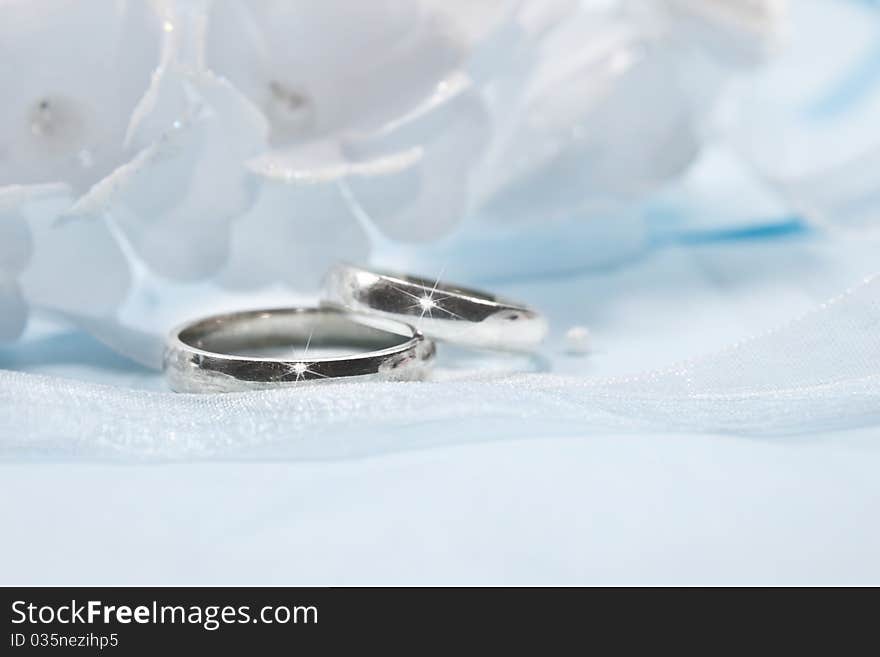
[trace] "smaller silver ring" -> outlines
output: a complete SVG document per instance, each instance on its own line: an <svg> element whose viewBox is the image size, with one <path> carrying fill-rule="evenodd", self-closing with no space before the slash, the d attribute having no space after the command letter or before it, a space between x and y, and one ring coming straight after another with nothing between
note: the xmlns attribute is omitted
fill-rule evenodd
<svg viewBox="0 0 880 657"><path fill-rule="evenodd" d="M349 377L389 380L409 380L422 378L435 355L435 345L409 324L383 318L354 314L331 308L288 308L248 311L212 316L186 324L172 331L167 340L164 361L164 372L170 387L177 392L231 392L275 388ZM355 354L315 356L317 350L364 349ZM290 350L281 356L263 356L265 350Z"/></svg>
<svg viewBox="0 0 880 657"><path fill-rule="evenodd" d="M375 271L348 264L338 264L330 269L324 279L324 304L343 308L354 312L369 313L412 324L427 337L473 347L517 351L530 350L540 343L547 333L547 322L537 311L488 293L456 285L405 274Z"/></svg>

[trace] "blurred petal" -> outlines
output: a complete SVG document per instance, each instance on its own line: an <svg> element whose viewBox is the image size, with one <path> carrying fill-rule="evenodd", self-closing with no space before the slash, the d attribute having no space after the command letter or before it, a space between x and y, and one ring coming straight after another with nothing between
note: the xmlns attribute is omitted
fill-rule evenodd
<svg viewBox="0 0 880 657"><path fill-rule="evenodd" d="M69 312L65 312L60 315L86 331L98 340L118 353L146 367L157 370L161 369L164 346L164 335L156 332L145 331L138 328L134 328L123 323L116 317L96 317Z"/></svg>
<svg viewBox="0 0 880 657"><path fill-rule="evenodd" d="M363 229L357 222L336 183L303 184L267 182L263 187L258 202L233 228L232 247L229 264L220 277L220 282L231 288L254 288L277 282L294 289L312 289L316 286L330 265L339 260L365 261L369 252L369 242Z"/></svg>
<svg viewBox="0 0 880 657"><path fill-rule="evenodd" d="M697 44L719 60L731 66L751 66L763 62L780 48L786 23L787 0L667 0L647 2L643 0L630 0L627 4L631 14L654 27L662 25L676 43L689 42Z"/></svg>
<svg viewBox="0 0 880 657"><path fill-rule="evenodd" d="M373 134L351 139L346 142L346 151L354 161L416 147L422 152L421 158L411 167L387 176L353 179L348 184L359 206L384 234L393 239L404 241L426 241L448 235L462 218L468 208L470 179L473 167L480 162L490 126L482 101L464 76L456 76L443 81L432 96L409 114L389 123Z"/></svg>
<svg viewBox="0 0 880 657"><path fill-rule="evenodd" d="M732 140L758 173L803 217L821 224L851 230L876 232L880 224L880 134L876 127L880 122L880 40L880 15L875 4L858 2L828 2L802 0L791 5L792 23L787 48L774 62L753 79L747 89ZM830 35L846 35L835 39Z"/></svg>
<svg viewBox="0 0 880 657"><path fill-rule="evenodd" d="M91 190L75 207L76 213L108 211L139 255L154 272L176 280L198 280L216 273L224 264L228 254L229 223L246 210L253 200L256 182L244 166L245 161L263 149L266 123L249 103L226 81L208 73L194 74L171 70L161 77L169 93L159 95L175 105L183 94L187 113L154 143L146 148L131 162L121 167ZM160 101L156 106L158 122L168 119ZM148 116L139 123L139 128L147 128L152 117Z"/></svg>
<svg viewBox="0 0 880 657"><path fill-rule="evenodd" d="M513 121L507 121L493 146L488 167L490 174L481 181L481 193L487 202L486 212L505 220L556 217L572 213L579 204L589 199L636 197L678 174L694 159L698 146L697 128L691 98L678 86L675 56L623 23L597 24L594 20L585 25L574 20L544 44L542 60L531 72ZM652 98L650 111L645 110L643 98Z"/></svg>
<svg viewBox="0 0 880 657"><path fill-rule="evenodd" d="M3 48L0 81L4 90L0 111L0 185L63 181L82 191L124 161L123 137L127 120L158 60L159 21L148 3L101 0L85 3L72 0L8 0L1 5L0 38Z"/></svg>
<svg viewBox="0 0 880 657"><path fill-rule="evenodd" d="M32 305L51 310L100 317L112 315L128 294L131 278L128 261L105 222L101 219L58 217L70 203L70 197L59 196L41 212L31 214L27 219L33 237L34 249L31 261L20 277L20 283L25 297Z"/></svg>
<svg viewBox="0 0 880 657"><path fill-rule="evenodd" d="M248 161L247 166L251 171L263 178L279 181L311 183L337 181L353 176L373 177L397 173L413 167L422 157L421 148L413 148L375 158L371 160L353 161L345 156L341 145L335 141L327 140L302 144L294 148L271 151Z"/></svg>
<svg viewBox="0 0 880 657"><path fill-rule="evenodd" d="M63 185L34 185L22 186L14 185L0 188L0 274L14 275L20 273L29 261L34 245L23 212L29 202L58 192L66 194L67 188Z"/></svg>
<svg viewBox="0 0 880 657"><path fill-rule="evenodd" d="M188 76L195 80L208 76L204 66L205 33L209 0L166 0L162 5L161 15L163 36L160 62L150 79L150 83L131 115L124 142L140 149L162 138L163 134L181 121L191 116L193 109L193 93L184 81Z"/></svg>
<svg viewBox="0 0 880 657"><path fill-rule="evenodd" d="M648 248L651 232L642 209L632 204L619 204L611 202L586 203L571 216L559 221L546 220L529 224L491 225L470 222L449 239L411 249L390 248L379 252L376 259L383 267L406 271L416 267L426 272L444 272L443 277L486 281L497 280L517 280L525 277L556 274L593 268L598 269L619 265L644 252ZM486 257L491 253L503 254L503 257Z"/></svg>
<svg viewBox="0 0 880 657"><path fill-rule="evenodd" d="M28 307L15 280L0 271L0 342L15 340L21 335L27 323Z"/></svg>
<svg viewBox="0 0 880 657"><path fill-rule="evenodd" d="M464 57L464 43L447 19L411 0L374 0L368 3L353 3L346 0L302 0L295 3L271 2L250 3L236 2L217 3L210 14L206 60L210 68L228 78L265 112L272 125L271 140L274 145L284 145L333 133L340 130L367 129L384 123L389 117L403 113L426 95L437 81L454 69Z"/></svg>
<svg viewBox="0 0 880 657"><path fill-rule="evenodd" d="M485 33L482 39L475 42L468 61L468 72L479 84L484 85L499 78L509 77L511 73L532 62L537 54L537 49L547 32L575 16L578 10L578 0L519 0L502 3L492 30Z"/></svg>

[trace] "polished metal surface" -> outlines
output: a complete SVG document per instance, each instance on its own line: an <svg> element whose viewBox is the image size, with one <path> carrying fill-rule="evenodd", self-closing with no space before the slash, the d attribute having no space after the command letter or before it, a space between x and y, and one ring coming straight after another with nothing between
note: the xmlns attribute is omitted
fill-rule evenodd
<svg viewBox="0 0 880 657"><path fill-rule="evenodd" d="M330 269L324 280L324 303L356 312L371 313L412 324L427 337L474 347L507 350L528 350L536 346L547 333L547 321L534 310L488 293L438 281L434 281L404 274L374 271L347 264L339 264Z"/></svg>
<svg viewBox="0 0 880 657"><path fill-rule="evenodd" d="M242 312L213 316L184 325L171 333L166 344L164 371L170 387L177 392L230 392L281 387L352 377L391 380L409 380L422 378L435 353L434 344L410 325L385 318L350 313L331 308L285 308Z"/></svg>

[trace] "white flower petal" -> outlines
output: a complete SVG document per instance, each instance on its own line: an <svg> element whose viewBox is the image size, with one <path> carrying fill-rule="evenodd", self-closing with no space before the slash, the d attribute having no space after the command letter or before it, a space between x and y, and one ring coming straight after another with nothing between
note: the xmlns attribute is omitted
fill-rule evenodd
<svg viewBox="0 0 880 657"><path fill-rule="evenodd" d="M390 239L408 242L420 242L434 240L449 234L458 224L466 212L468 200L468 173L466 163L461 163L457 154L439 148L434 153L429 146L425 156L412 168L381 178L352 179L347 183L362 212Z"/></svg>
<svg viewBox="0 0 880 657"><path fill-rule="evenodd" d="M151 76L149 85L131 115L124 143L140 148L147 146L162 138L164 133L181 122L192 120L194 112L202 106L199 97L211 93L211 87L221 88L223 93L230 95L228 83L218 79L204 67L204 55L208 9L211 0L173 0L163 4L162 19L163 36L161 62ZM248 107L243 112L258 115L256 108ZM248 105L243 98L237 101L241 106ZM252 115L250 121L261 120ZM193 86L201 87L197 92Z"/></svg>
<svg viewBox="0 0 880 657"><path fill-rule="evenodd" d="M187 281L203 279L217 272L224 265L228 252L229 224L246 210L253 201L256 182L243 163L264 148L266 125L264 120L244 98L224 80L208 73L193 74L169 70L162 77L169 93L159 95L179 110L179 97L185 96L186 116L128 164L118 169L77 203L75 210L81 213L109 212L139 255L152 270L171 279ZM170 117L160 102L155 106L159 123ZM145 117L138 126L149 131L150 117Z"/></svg>
<svg viewBox="0 0 880 657"><path fill-rule="evenodd" d="M630 0L627 7L630 13L655 29L661 25L676 43L695 43L723 63L733 66L752 66L762 62L781 47L786 24L787 0L663 0L654 3L634 2Z"/></svg>
<svg viewBox="0 0 880 657"><path fill-rule="evenodd" d="M61 316L68 321L75 324L104 344L125 357L146 367L157 370L161 370L164 345L164 335L158 332L147 331L127 325L114 316L110 317L98 317L70 312L61 312Z"/></svg>
<svg viewBox="0 0 880 657"><path fill-rule="evenodd" d="M0 211L18 211L29 204L38 203L46 199L51 199L61 196L70 197L71 191L70 187L63 183L51 183L49 184L21 185L11 185L0 188Z"/></svg>
<svg viewBox="0 0 880 657"><path fill-rule="evenodd" d="M469 183L472 170L480 161L489 131L488 118L481 100L463 76L456 76L441 83L437 91L412 112L391 122L371 135L347 140L346 151L353 160L378 157L385 153L416 147L421 150L422 156L413 166L394 174L375 178L353 179L347 184L361 208L384 234L393 239L404 241L426 241L449 234L462 218L469 204Z"/></svg>
<svg viewBox="0 0 880 657"><path fill-rule="evenodd" d="M33 247L32 239L23 212L28 201L33 201L58 192L65 193L67 188L62 185L31 185L27 186L9 186L0 188L0 274L14 275L20 273L29 261Z"/></svg>
<svg viewBox="0 0 880 657"><path fill-rule="evenodd" d="M673 54L624 24L584 25L572 23L545 44L543 62L531 71L513 121L504 122L491 151L488 176L481 180L480 196L486 204L485 212L504 220L519 220L534 217L550 218L570 214L583 201L608 197L631 198L646 192L681 172L693 159L698 150L697 119L692 98L677 84L677 61ZM645 111L643 98L652 98L650 111ZM542 195L532 194L533 189L542 189Z"/></svg>
<svg viewBox="0 0 880 657"><path fill-rule="evenodd" d="M646 250L650 244L651 231L643 211L637 205L600 201L584 205L562 220L533 221L527 224L491 225L470 221L448 239L422 246L417 249L386 248L377 252L377 260L384 267L404 271L416 261L423 272L445 272L444 275L481 280L501 280L518 279L526 275L543 275L594 268L602 269L630 261ZM486 253L503 253L505 257L486 257Z"/></svg>
<svg viewBox="0 0 880 657"><path fill-rule="evenodd" d="M106 223L103 219L59 217L69 203L70 199L59 199L54 211L41 213L27 217L34 243L33 257L19 279L25 297L32 305L51 310L100 317L111 315L126 297L132 282L128 262Z"/></svg>
<svg viewBox="0 0 880 657"><path fill-rule="evenodd" d="M3 90L3 101L0 105L0 185L62 181L84 190L124 160L123 137L128 114L136 103L157 60L159 27L157 18L148 4L96 0L86 3L69 0L7 0L0 9L0 42L3 46L0 80Z"/></svg>
<svg viewBox="0 0 880 657"><path fill-rule="evenodd" d="M300 183L333 182L353 176L372 177L393 174L413 167L422 157L422 150L416 147L378 157L372 160L352 161L343 154L341 145L337 142L329 140L302 144L292 148L275 150L247 161L247 168L261 177L280 182Z"/></svg>
<svg viewBox="0 0 880 657"><path fill-rule="evenodd" d="M32 244L31 237L23 218L17 213L0 212L0 272L9 275L17 274L23 270L29 259L32 251Z"/></svg>
<svg viewBox="0 0 880 657"><path fill-rule="evenodd" d="M336 184L326 183L292 185L268 182L262 188L259 199L252 209L233 226L230 260L219 281L229 288L254 288L277 282L294 289L304 290L314 288L330 265L339 260L365 262L369 252L369 242L364 229L360 226Z"/></svg>
<svg viewBox="0 0 880 657"><path fill-rule="evenodd" d="M457 32L463 36L469 47L473 47L495 30L514 12L521 3L519 0L421 0L423 5L430 11L443 16L451 24L455 25Z"/></svg>
<svg viewBox="0 0 880 657"><path fill-rule="evenodd" d="M271 141L277 145L287 145L345 130L372 128L406 111L427 94L438 79L443 78L463 60L464 42L447 19L411 0L373 0L368 3L353 3L346 0L306 0L294 3L259 3L226 2L216 4L210 15L206 60L209 67L232 81L268 116L272 125Z"/></svg>
<svg viewBox="0 0 880 657"><path fill-rule="evenodd" d="M16 340L21 334L27 324L28 308L20 289L15 280L0 271L0 342Z"/></svg>

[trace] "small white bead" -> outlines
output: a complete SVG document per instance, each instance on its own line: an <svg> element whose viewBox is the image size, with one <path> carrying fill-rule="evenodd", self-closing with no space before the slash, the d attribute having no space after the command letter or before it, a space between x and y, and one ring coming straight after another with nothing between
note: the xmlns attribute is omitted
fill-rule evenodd
<svg viewBox="0 0 880 657"><path fill-rule="evenodd" d="M589 353L592 347L591 342L591 334L588 328L581 326L573 326L567 330L565 336L566 352L575 355L581 355Z"/></svg>

